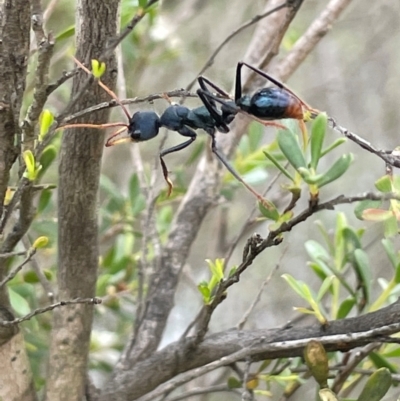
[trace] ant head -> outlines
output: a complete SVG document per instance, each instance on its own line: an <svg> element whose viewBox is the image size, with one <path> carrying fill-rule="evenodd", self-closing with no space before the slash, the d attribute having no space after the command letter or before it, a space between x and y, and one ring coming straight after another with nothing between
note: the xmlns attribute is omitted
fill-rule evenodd
<svg viewBox="0 0 400 401"><path fill-rule="evenodd" d="M110 136L107 141L106 144L107 147L122 143L129 142L139 142L148 140L153 138L158 135L159 129L159 117L155 112L151 111L146 111L142 112L136 112L130 119L129 123L123 128L119 130Z"/></svg>

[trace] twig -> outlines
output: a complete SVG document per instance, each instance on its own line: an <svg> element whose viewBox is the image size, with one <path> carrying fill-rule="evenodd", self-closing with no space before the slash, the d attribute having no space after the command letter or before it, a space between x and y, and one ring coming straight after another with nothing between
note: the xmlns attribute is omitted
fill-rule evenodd
<svg viewBox="0 0 400 401"><path fill-rule="evenodd" d="M80 69L76 68L70 71L63 71L61 77L57 79L54 83L48 85L46 89L46 95L48 96L64 83L71 78L72 78L79 73Z"/></svg>
<svg viewBox="0 0 400 401"><path fill-rule="evenodd" d="M103 55L104 58L108 58L117 46L121 43L124 38L130 34L135 27L141 20L146 14L149 8L158 2L158 0L149 0L145 8L139 8L136 14L129 23L119 35L115 38L111 40Z"/></svg>
<svg viewBox="0 0 400 401"><path fill-rule="evenodd" d="M357 365L373 351L378 348L379 348L381 344L377 342L372 343L367 345L355 353L351 361L347 364L343 368L339 370L338 374L337 374L333 383L330 387L334 393L338 394L342 388L347 379L353 372Z"/></svg>
<svg viewBox="0 0 400 401"><path fill-rule="evenodd" d="M286 245L279 258L278 262L270 273L265 279L261 285L257 294L255 298L252 303L236 326L236 328L240 330L243 328L247 321L250 315L259 301L261 297L263 291L265 287L269 282L272 278L274 274L279 268L286 253L288 249L288 245Z"/></svg>
<svg viewBox="0 0 400 401"><path fill-rule="evenodd" d="M383 160L389 165L396 167L400 167L400 153L396 150L391 151L381 150L374 147L374 146L364 139L345 128L339 125L334 118L330 117L328 119L332 126L332 128L340 133L344 136L360 146L361 147L371 153L374 154Z"/></svg>
<svg viewBox="0 0 400 401"><path fill-rule="evenodd" d="M0 289L8 282L12 280L23 267L24 265L28 263L35 254L36 252L36 248L32 248L27 252L27 256L25 260L20 264L13 269L0 283Z"/></svg>
<svg viewBox="0 0 400 401"><path fill-rule="evenodd" d="M245 366L242 383L243 382L242 388L243 387L242 397L242 401L252 401L254 400L254 396L253 391L247 388L247 384L249 379L251 364L251 359L252 358L248 357L245 362Z"/></svg>
<svg viewBox="0 0 400 401"><path fill-rule="evenodd" d="M20 318L9 321L0 321L0 326L10 326L19 324L22 322L29 320L33 317L55 309L56 308L69 305L82 304L91 304L96 305L101 303L103 301L99 298L78 298L73 300L67 301L61 301L48 306L47 307L39 308Z"/></svg>
<svg viewBox="0 0 400 401"><path fill-rule="evenodd" d="M288 6L291 1L286 1L278 6L259 15L254 16L254 17L240 26L230 33L218 46L200 70L194 79L187 85L186 90L189 91L197 81L197 77L203 74L208 68L212 66L216 57L225 45L232 39L241 32L247 28L274 13Z"/></svg>

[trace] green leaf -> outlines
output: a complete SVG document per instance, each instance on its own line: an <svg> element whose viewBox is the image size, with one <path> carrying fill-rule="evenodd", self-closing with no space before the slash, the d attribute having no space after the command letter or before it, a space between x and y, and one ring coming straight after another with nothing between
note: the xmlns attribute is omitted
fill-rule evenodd
<svg viewBox="0 0 400 401"><path fill-rule="evenodd" d="M305 291L304 283L293 278L291 275L287 274L283 274L282 277L298 295L304 299L308 298L309 291Z"/></svg>
<svg viewBox="0 0 400 401"><path fill-rule="evenodd" d="M325 137L327 122L327 117L326 113L320 113L316 118L313 123L311 133L310 143L311 147L311 161L310 166L315 170L321 157L322 147Z"/></svg>
<svg viewBox="0 0 400 401"><path fill-rule="evenodd" d="M328 276L323 282L318 292L316 300L319 302L321 301L323 297L326 293L331 287L332 283L335 278L335 276Z"/></svg>
<svg viewBox="0 0 400 401"><path fill-rule="evenodd" d="M371 352L369 355L369 359L371 360L375 367L379 369L381 368L385 368L392 373L397 373L397 370L394 365L393 365L384 357L380 354L375 352Z"/></svg>
<svg viewBox="0 0 400 401"><path fill-rule="evenodd" d="M387 193L392 192L392 183L391 179L389 175L384 175L384 176L380 178L375 182L375 186L380 192Z"/></svg>
<svg viewBox="0 0 400 401"><path fill-rule="evenodd" d="M240 381L234 377L229 377L228 380L227 384L230 389L242 388L242 384L241 381Z"/></svg>
<svg viewBox="0 0 400 401"><path fill-rule="evenodd" d="M30 308L28 303L25 298L20 295L20 294L16 292L9 286L8 289L10 300L11 305L13 309L18 315L22 316L27 314L30 312Z"/></svg>
<svg viewBox="0 0 400 401"><path fill-rule="evenodd" d="M337 147L346 142L348 140L345 138L339 138L334 141L334 142L321 152L321 158L333 150Z"/></svg>
<svg viewBox="0 0 400 401"><path fill-rule="evenodd" d="M27 150L23 152L23 158L26 166L26 170L24 174L24 177L31 181L34 181L37 177L38 174L41 169L41 166L36 166L35 158L31 150Z"/></svg>
<svg viewBox="0 0 400 401"><path fill-rule="evenodd" d="M74 36L75 32L75 25L71 25L64 30L57 34L55 38L55 42L59 43L60 41Z"/></svg>
<svg viewBox="0 0 400 401"><path fill-rule="evenodd" d="M203 298L204 303L207 304L210 302L211 292L208 286L208 283L206 282L201 282L198 286L198 288Z"/></svg>
<svg viewBox="0 0 400 401"><path fill-rule="evenodd" d="M299 144L297 136L290 130L279 130L277 136L277 141L280 148L282 152L285 156L289 162L296 170L301 167L308 168L302 151Z"/></svg>
<svg viewBox="0 0 400 401"><path fill-rule="evenodd" d="M106 66L104 62L99 62L98 60L94 59L92 59L91 62L92 68L92 72L95 78L99 79L104 74L106 70Z"/></svg>
<svg viewBox="0 0 400 401"><path fill-rule="evenodd" d="M39 161L42 168L38 176L39 179L42 178L45 173L57 157L57 149L52 145L48 145L44 150L41 156Z"/></svg>
<svg viewBox="0 0 400 401"><path fill-rule="evenodd" d="M342 319L346 318L349 313L352 309L356 303L355 299L352 297L344 300L339 307L336 318L338 319Z"/></svg>
<svg viewBox="0 0 400 401"><path fill-rule="evenodd" d="M380 401L385 395L391 386L392 382L391 374L389 370L385 368L381 368L372 374L368 379L362 391L357 400L358 401Z"/></svg>
<svg viewBox="0 0 400 401"><path fill-rule="evenodd" d="M371 269L368 258L367 254L361 249L356 249L354 253L356 271L361 285L363 290L364 296L368 303L370 299L371 289Z"/></svg>
<svg viewBox="0 0 400 401"><path fill-rule="evenodd" d="M290 180L293 182L294 182L294 178L285 167L281 165L277 159L269 152L267 151L263 151L263 152L268 159L277 167L279 171L283 174Z"/></svg>
<svg viewBox="0 0 400 401"><path fill-rule="evenodd" d="M353 159L353 154L345 154L340 157L331 167L327 172L323 174L321 179L314 183L320 188L336 180L342 176L348 169Z"/></svg>
<svg viewBox="0 0 400 401"><path fill-rule="evenodd" d="M265 200L263 201L265 202L258 202L258 205L259 209L263 216L274 221L278 221L280 217L279 211L278 211L273 203L269 201Z"/></svg>
<svg viewBox="0 0 400 401"><path fill-rule="evenodd" d="M37 213L40 214L43 212L48 205L50 201L54 191L46 189L41 192L38 203Z"/></svg>
<svg viewBox="0 0 400 401"><path fill-rule="evenodd" d="M44 110L43 110L40 116L40 127L39 140L42 141L47 133L50 127L53 123L54 121L54 117L52 113L47 109L46 109Z"/></svg>

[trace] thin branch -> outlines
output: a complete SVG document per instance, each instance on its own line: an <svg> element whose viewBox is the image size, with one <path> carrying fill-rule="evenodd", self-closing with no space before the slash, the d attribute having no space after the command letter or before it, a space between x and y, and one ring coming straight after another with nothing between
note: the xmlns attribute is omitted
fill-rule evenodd
<svg viewBox="0 0 400 401"><path fill-rule="evenodd" d="M341 368L336 376L334 381L331 387L332 391L338 394L342 388L348 378L353 372L357 365L373 351L380 347L382 345L378 342L374 342L367 345L361 349L356 352L353 356L352 360L342 368Z"/></svg>
<svg viewBox="0 0 400 401"><path fill-rule="evenodd" d="M69 305L82 304L91 304L96 305L101 303L103 301L99 298L78 298L73 300L67 301L61 301L48 306L47 307L39 308L20 318L8 321L0 321L0 326L8 326L17 325L34 317L40 314L42 314L55 309L56 308Z"/></svg>
<svg viewBox="0 0 400 401"><path fill-rule="evenodd" d="M8 282L12 280L17 274L31 259L35 254L36 252L36 248L31 248L27 253L26 259L20 264L13 269L0 283L0 289Z"/></svg>
<svg viewBox="0 0 400 401"><path fill-rule="evenodd" d="M68 80L72 78L79 73L80 69L76 68L70 71L63 71L61 77L57 79L54 83L48 85L46 89L46 95L48 96Z"/></svg>
<svg viewBox="0 0 400 401"><path fill-rule="evenodd" d="M145 8L139 8L136 14L131 20L121 33L115 39L110 40L109 44L104 53L103 57L108 58L116 47L127 37L146 14L150 7L157 3L159 0L149 0Z"/></svg>
<svg viewBox="0 0 400 401"><path fill-rule="evenodd" d="M214 62L216 57L225 46L233 38L244 30L263 19L276 12L290 5L291 1L285 1L285 2L261 14L255 16L230 33L218 46L200 70L194 79L187 85L186 90L189 91L197 81L197 77L203 74L208 68L212 66Z"/></svg>
<svg viewBox="0 0 400 401"><path fill-rule="evenodd" d="M341 134L369 152L379 157L389 165L396 167L400 167L400 153L396 149L391 151L381 150L374 147L374 146L364 139L345 128L339 125L333 117L329 117L329 121L331 124L333 129L337 131Z"/></svg>

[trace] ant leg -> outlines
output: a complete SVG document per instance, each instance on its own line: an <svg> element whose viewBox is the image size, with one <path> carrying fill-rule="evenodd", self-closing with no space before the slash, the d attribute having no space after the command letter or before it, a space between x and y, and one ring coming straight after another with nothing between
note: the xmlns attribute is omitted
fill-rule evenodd
<svg viewBox="0 0 400 401"><path fill-rule="evenodd" d="M189 146L196 139L197 135L193 130L187 127L183 127L177 132L183 136L189 137L190 139L182 143L172 147L164 150L160 152L159 156L162 169L164 178L168 185L167 198L172 194L173 184L168 175L168 170L163 158L166 155L174 152L179 151Z"/></svg>
<svg viewBox="0 0 400 401"><path fill-rule="evenodd" d="M130 114L128 111L121 101L113 91L109 88L98 78L97 81L100 87L104 90L118 103L125 114L129 121L131 118ZM89 75L93 75L90 70L83 65L79 60L74 57L73 58L74 60L77 65L84 71Z"/></svg>
<svg viewBox="0 0 400 401"><path fill-rule="evenodd" d="M212 151L227 169L235 178L238 181L244 185L246 189L250 191L257 199L260 203L261 203L267 208L269 208L269 206L266 202L263 196L257 192L249 185L242 178L231 165L224 155L217 149L215 137L214 135L210 135L212 140Z"/></svg>
<svg viewBox="0 0 400 401"><path fill-rule="evenodd" d="M236 69L235 88L235 102L237 102L242 96L241 74L241 71L243 64L242 62L238 62Z"/></svg>
<svg viewBox="0 0 400 401"><path fill-rule="evenodd" d="M212 94L206 90L198 89L197 93L206 108L215 122L215 125L219 131L225 133L229 132L229 127L225 122L223 118L221 113L219 112L217 108ZM225 103L220 102L223 104Z"/></svg>
<svg viewBox="0 0 400 401"><path fill-rule="evenodd" d="M208 89L206 85L207 84L215 90L221 95L226 98L229 98L230 100L230 95L221 88L215 84L207 78L203 76L199 76L197 79L200 87L205 91L211 93Z"/></svg>

